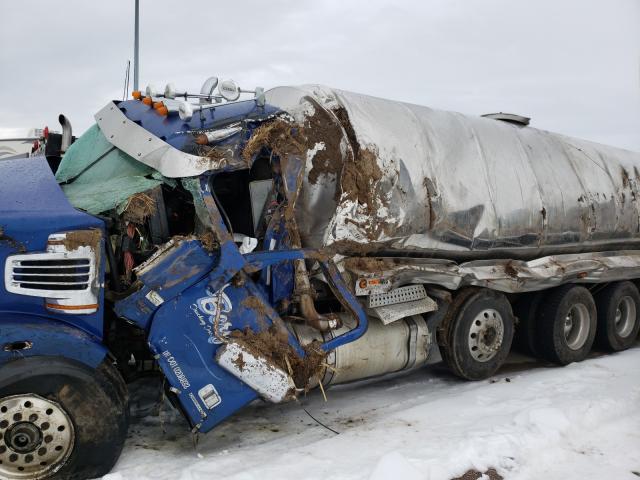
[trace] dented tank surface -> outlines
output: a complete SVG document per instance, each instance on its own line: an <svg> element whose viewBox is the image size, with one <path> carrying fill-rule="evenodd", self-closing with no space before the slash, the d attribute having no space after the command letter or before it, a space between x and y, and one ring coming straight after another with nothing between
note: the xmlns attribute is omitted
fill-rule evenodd
<svg viewBox="0 0 640 480"><path fill-rule="evenodd" d="M398 102L317 86L272 88L266 95L268 103L285 111L307 131L306 170L296 204L296 220L304 247L332 247L336 252L358 255L411 255L463 260L490 258L530 259L553 254L639 248L640 242L640 154L519 125ZM291 155L300 155L299 145L293 145Z"/></svg>

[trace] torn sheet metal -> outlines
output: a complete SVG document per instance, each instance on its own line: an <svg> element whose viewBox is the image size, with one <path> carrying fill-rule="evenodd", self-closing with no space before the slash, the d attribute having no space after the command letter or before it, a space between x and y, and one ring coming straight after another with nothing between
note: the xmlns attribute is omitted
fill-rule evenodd
<svg viewBox="0 0 640 480"><path fill-rule="evenodd" d="M376 259L377 263L369 263L374 267L367 269L367 264L347 261L345 268L361 278L384 278L393 286L421 283L438 285L453 290L468 286L480 286L511 293L541 290L566 283L598 283L631 279L640 277L640 252L633 251L589 253L557 255L544 257L530 261L510 260L478 260L458 264L453 261L439 259L395 258Z"/></svg>
<svg viewBox="0 0 640 480"><path fill-rule="evenodd" d="M233 155L223 156L217 158L195 155L179 150L131 120L121 111L115 103L111 102L95 114L97 124L111 144L143 164L156 170L166 177L171 178L180 178L196 176L208 171L222 169L235 161L243 168L246 164Z"/></svg>
<svg viewBox="0 0 640 480"><path fill-rule="evenodd" d="M194 284L211 270L217 260L215 256L203 248L201 242L194 237L174 237L142 264L135 269L140 288L134 293L115 303L114 310L119 317L125 318L144 329L148 328L150 320L159 307L166 302L173 299L184 290Z"/></svg>
<svg viewBox="0 0 640 480"><path fill-rule="evenodd" d="M640 248L640 205L635 200L640 194L640 154L487 118L469 116L317 86L275 88L266 93L267 102L288 112L305 129L311 132L305 174L296 206L296 219L304 246L318 248L330 246L337 252L358 255L380 252L413 253L462 260L498 257L528 259L556 253ZM322 141L322 149L314 147Z"/></svg>

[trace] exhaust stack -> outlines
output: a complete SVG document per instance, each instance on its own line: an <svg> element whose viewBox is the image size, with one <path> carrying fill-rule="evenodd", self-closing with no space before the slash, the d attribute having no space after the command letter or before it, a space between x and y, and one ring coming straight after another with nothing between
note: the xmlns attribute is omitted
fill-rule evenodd
<svg viewBox="0 0 640 480"><path fill-rule="evenodd" d="M62 134L60 150L60 154L63 155L71 144L72 140L72 127L69 121L65 115L60 114L58 120L62 127Z"/></svg>

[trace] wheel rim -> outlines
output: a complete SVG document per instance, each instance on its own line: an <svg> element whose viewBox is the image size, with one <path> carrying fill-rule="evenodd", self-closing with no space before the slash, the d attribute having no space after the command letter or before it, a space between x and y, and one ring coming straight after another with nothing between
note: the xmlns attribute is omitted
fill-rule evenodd
<svg viewBox="0 0 640 480"><path fill-rule="evenodd" d="M636 320L636 305L634 299L629 296L623 296L620 300L616 309L614 324L615 333L624 339L630 335L634 328Z"/></svg>
<svg viewBox="0 0 640 480"><path fill-rule="evenodd" d="M74 428L69 416L59 404L34 394L8 396L0 400L0 478L13 479L39 479L47 477L61 468L73 450L75 435Z"/></svg>
<svg viewBox="0 0 640 480"><path fill-rule="evenodd" d="M590 323L590 317L588 309L584 304L580 303L572 306L566 316L564 322L563 328L565 341L570 349L574 350L578 350L583 347L589 335Z"/></svg>
<svg viewBox="0 0 640 480"><path fill-rule="evenodd" d="M494 309L485 309L478 314L473 321L469 333L468 344L471 355L477 362L486 362L494 358L502 346L504 335L504 323L502 317L498 311Z"/></svg>

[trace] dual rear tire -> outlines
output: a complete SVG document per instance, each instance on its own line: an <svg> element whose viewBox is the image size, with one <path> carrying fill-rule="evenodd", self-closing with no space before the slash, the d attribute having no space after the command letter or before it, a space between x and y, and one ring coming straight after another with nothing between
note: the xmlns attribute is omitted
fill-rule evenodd
<svg viewBox="0 0 640 480"><path fill-rule="evenodd" d="M602 348L613 351L625 350L633 345L640 329L640 293L633 283L624 281L610 284L593 296L585 286L570 284L542 292L524 295L514 304L515 315L505 295L499 292L480 288L471 288L457 292L438 331L438 338L443 358L454 374L469 380L480 380L492 376L504 362L509 353L514 335L514 326L517 315L519 322L515 343L520 350L546 360L562 365L580 361L586 358L595 342Z"/></svg>
<svg viewBox="0 0 640 480"><path fill-rule="evenodd" d="M636 286L630 281L613 282L600 290L591 298L591 294L586 288L576 285L566 285L552 290L525 294L521 296L514 306L515 314L519 321L515 336L514 344L519 351L536 357L563 364L584 359L593 345L605 351L620 351L630 348L634 343L640 330L640 295ZM585 317L585 307L589 314L589 331L580 330L581 323ZM566 338L562 341L561 334L566 334ZM595 306L596 314L592 313Z"/></svg>
<svg viewBox="0 0 640 480"><path fill-rule="evenodd" d="M596 304L589 290L581 286L565 285L552 290L544 299L539 308L537 342L540 356L545 359L561 365L565 365L583 360L589 354L596 335L597 315Z"/></svg>
<svg viewBox="0 0 640 480"><path fill-rule="evenodd" d="M611 284L596 294L595 298L598 312L598 322L596 334L596 343L600 348L611 351L620 351L630 348L634 343L640 330L640 294L637 288L633 283L626 281Z"/></svg>

